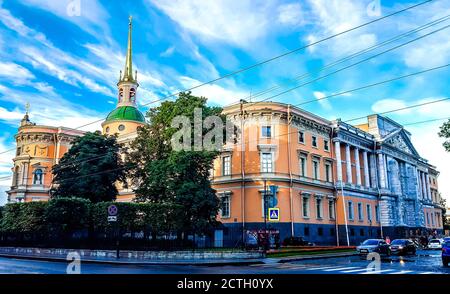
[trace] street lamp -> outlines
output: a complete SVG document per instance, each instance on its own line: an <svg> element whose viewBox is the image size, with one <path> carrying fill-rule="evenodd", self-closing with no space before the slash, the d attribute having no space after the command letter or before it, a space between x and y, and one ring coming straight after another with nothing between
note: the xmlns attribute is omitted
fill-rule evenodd
<svg viewBox="0 0 450 294"><path fill-rule="evenodd" d="M267 214L268 210L267 199L267 181L268 180L264 179L264 189L263 193L264 211L264 232L265 240L264 249L264 253L266 253L269 245L269 235L267 229Z"/></svg>

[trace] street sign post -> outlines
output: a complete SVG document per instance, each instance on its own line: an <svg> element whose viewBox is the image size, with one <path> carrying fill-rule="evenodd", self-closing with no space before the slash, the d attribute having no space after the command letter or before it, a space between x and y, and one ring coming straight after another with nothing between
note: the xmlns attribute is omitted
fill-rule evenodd
<svg viewBox="0 0 450 294"><path fill-rule="evenodd" d="M108 214L108 222L113 223L114 223L116 239L116 258L119 259L120 257L120 230L119 226L117 222L118 218L118 207L115 205L110 205L107 210Z"/></svg>
<svg viewBox="0 0 450 294"><path fill-rule="evenodd" d="M280 220L280 209L278 208L270 208L268 209L269 221L275 222Z"/></svg>

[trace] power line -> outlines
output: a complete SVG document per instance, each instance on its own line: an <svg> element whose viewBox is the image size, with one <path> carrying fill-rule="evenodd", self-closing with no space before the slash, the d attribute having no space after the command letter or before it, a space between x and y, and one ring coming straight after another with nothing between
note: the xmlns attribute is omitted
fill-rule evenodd
<svg viewBox="0 0 450 294"><path fill-rule="evenodd" d="M413 34L421 31L428 28L440 23L447 21L450 17L450 14L420 26L414 29L401 34L386 40L382 42L359 51L354 53L350 55L339 59L331 63L324 66L315 72L318 73L326 69L345 62L359 56L396 41ZM280 85L276 85L269 88L256 93L241 99L234 103L236 103L243 99L245 100L249 97L253 98L258 97L275 90L285 86ZM297 76L288 80L293 82L301 80L307 76L311 76L311 72L309 71L305 73Z"/></svg>
<svg viewBox="0 0 450 294"><path fill-rule="evenodd" d="M304 46L293 49L282 54L262 61L252 65L248 66L227 74L221 76L217 78L197 85L185 90L176 92L164 97L150 102L142 105L143 106L147 106L151 104L166 100L179 94L182 92L191 91L206 85L211 84L234 75L239 74L268 63L281 58L326 41L358 29L380 21L404 12L426 4L431 2L435 0L427 0L414 5L410 6L387 15L362 24L335 34L314 42L308 44ZM104 119L100 119L95 121L94 121L72 129L74 130L78 130L82 128L99 122L104 121ZM8 153L17 149L13 148L6 151L0 152L0 154Z"/></svg>
<svg viewBox="0 0 450 294"><path fill-rule="evenodd" d="M405 46L411 43L441 31L447 29L450 25L448 25L443 27L409 41L396 46L389 49L381 52L342 68L325 75L323 75L317 78L304 83L294 87L288 89L284 91L266 98L259 101L245 104L245 108L268 100L285 94L292 91L304 86L311 84L347 69L355 66L367 61L375 58L384 54Z"/></svg>

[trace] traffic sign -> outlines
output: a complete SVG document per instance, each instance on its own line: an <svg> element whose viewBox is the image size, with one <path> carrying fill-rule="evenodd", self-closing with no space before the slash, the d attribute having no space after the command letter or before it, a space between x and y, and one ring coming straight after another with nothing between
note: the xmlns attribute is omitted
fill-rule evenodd
<svg viewBox="0 0 450 294"><path fill-rule="evenodd" d="M118 209L116 205L110 205L108 208L108 215L111 216L117 216L118 212Z"/></svg>
<svg viewBox="0 0 450 294"><path fill-rule="evenodd" d="M116 222L117 220L117 216L108 216L108 222Z"/></svg>
<svg viewBox="0 0 450 294"><path fill-rule="evenodd" d="M279 208L270 208L268 209L269 221L279 221L280 219L280 212Z"/></svg>

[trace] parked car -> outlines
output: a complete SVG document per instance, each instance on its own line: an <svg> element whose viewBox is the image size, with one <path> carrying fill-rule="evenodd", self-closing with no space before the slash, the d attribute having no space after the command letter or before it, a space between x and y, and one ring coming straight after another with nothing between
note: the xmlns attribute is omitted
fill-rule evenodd
<svg viewBox="0 0 450 294"><path fill-rule="evenodd" d="M291 237L284 239L284 240L282 244L284 246L314 246L314 244L310 242L309 242L302 237Z"/></svg>
<svg viewBox="0 0 450 294"><path fill-rule="evenodd" d="M364 241L361 245L356 248L357 252L361 255L364 255L373 252L377 252L377 253L390 255L391 251L389 247L389 243L388 245L385 240L381 239L369 239Z"/></svg>
<svg viewBox="0 0 450 294"><path fill-rule="evenodd" d="M392 254L404 255L411 254L415 254L417 249L416 246L413 241L412 241L408 239L397 239L393 241L392 241L390 245L390 250Z"/></svg>
<svg viewBox="0 0 450 294"><path fill-rule="evenodd" d="M450 242L450 237L444 237L443 240L445 242Z"/></svg>
<svg viewBox="0 0 450 294"><path fill-rule="evenodd" d="M440 239L433 239L429 241L428 245L428 249L442 249L442 247L443 241Z"/></svg>
<svg viewBox="0 0 450 294"><path fill-rule="evenodd" d="M446 241L442 246L442 262L445 267L448 267L450 260L450 240L448 241Z"/></svg>

